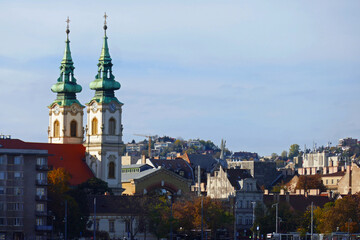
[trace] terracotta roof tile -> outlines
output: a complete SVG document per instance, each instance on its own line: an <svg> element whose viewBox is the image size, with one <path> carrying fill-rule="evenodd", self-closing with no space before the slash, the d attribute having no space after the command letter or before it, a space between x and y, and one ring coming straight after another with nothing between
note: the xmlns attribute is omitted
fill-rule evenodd
<svg viewBox="0 0 360 240"><path fill-rule="evenodd" d="M72 177L70 181L70 185L77 185L86 181L90 178L95 176L87 165L85 161L85 147L81 144L57 144L45 143L25 142L18 139L0 139L0 145L2 145L2 148L15 149L33 149L48 150L49 155L48 158L48 165L54 168L64 168L70 173Z"/></svg>

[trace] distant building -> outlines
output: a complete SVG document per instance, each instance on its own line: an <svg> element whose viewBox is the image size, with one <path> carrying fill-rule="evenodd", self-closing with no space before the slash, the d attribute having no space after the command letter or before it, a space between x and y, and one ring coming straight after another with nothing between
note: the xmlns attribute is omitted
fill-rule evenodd
<svg viewBox="0 0 360 240"><path fill-rule="evenodd" d="M180 195L189 192L192 181L182 177L177 174L162 167L154 168L146 164L138 164L134 165L130 165L124 166L122 176L122 186L124 190L122 194L127 195L143 195L155 191L163 189L172 193Z"/></svg>
<svg viewBox="0 0 360 240"><path fill-rule="evenodd" d="M265 186L266 188L272 186L281 173L277 172L276 166L276 162L254 161L238 161L240 162L232 161L228 161L228 164L229 168L233 168L248 169L253 178L255 178L260 186Z"/></svg>
<svg viewBox="0 0 360 240"><path fill-rule="evenodd" d="M259 157L257 153L247 152L235 152L230 156L232 157L230 157L232 161L239 161L248 160L252 160L256 161L259 160Z"/></svg>
<svg viewBox="0 0 360 240"><path fill-rule="evenodd" d="M129 143L127 144L126 145L126 152L129 153L133 152L137 152L142 153L140 152L146 149L146 144L142 143Z"/></svg>
<svg viewBox="0 0 360 240"><path fill-rule="evenodd" d="M94 202L96 203L96 227L97 231L107 232L111 239L131 239L131 233L135 239L141 239L156 240L157 238L150 233L148 229L144 229L140 222L144 220L144 213L141 205L144 204L141 197L137 196L124 196L104 195L88 198L88 205L90 209L94 209ZM94 214L91 210L89 219L92 224L87 226L90 232L94 229ZM94 197L96 198L95 202Z"/></svg>
<svg viewBox="0 0 360 240"><path fill-rule="evenodd" d="M155 142L154 145L154 149L157 153L161 153L164 149L169 147L173 145L173 142L167 141L169 142Z"/></svg>
<svg viewBox="0 0 360 240"><path fill-rule="evenodd" d="M357 139L349 138L343 138L345 139L340 139L339 142L338 146L342 148L344 150L350 149L352 147L356 145L357 145L358 141Z"/></svg>
<svg viewBox="0 0 360 240"><path fill-rule="evenodd" d="M47 222L48 215L47 204L47 189L48 151L35 148L25 143L13 145L14 141L10 139L0 139L0 239L33 239L46 240L50 235L52 228Z"/></svg>

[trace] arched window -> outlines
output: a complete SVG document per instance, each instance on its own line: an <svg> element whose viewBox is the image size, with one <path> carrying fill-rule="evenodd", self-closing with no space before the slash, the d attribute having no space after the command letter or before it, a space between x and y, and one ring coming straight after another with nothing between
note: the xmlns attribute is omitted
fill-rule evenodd
<svg viewBox="0 0 360 240"><path fill-rule="evenodd" d="M54 137L60 137L60 126L59 121L56 120L54 123Z"/></svg>
<svg viewBox="0 0 360 240"><path fill-rule="evenodd" d="M72 122L71 120L70 127L70 136L72 137L76 137L77 135L77 123L74 119Z"/></svg>
<svg viewBox="0 0 360 240"><path fill-rule="evenodd" d="M116 123L115 119L113 118L112 117L109 121L109 135L115 135Z"/></svg>
<svg viewBox="0 0 360 240"><path fill-rule="evenodd" d="M95 118L93 118L92 123L92 134L94 135L98 134L98 120Z"/></svg>
<svg viewBox="0 0 360 240"><path fill-rule="evenodd" d="M110 162L108 168L108 178L111 179L115 179L115 164L114 162Z"/></svg>

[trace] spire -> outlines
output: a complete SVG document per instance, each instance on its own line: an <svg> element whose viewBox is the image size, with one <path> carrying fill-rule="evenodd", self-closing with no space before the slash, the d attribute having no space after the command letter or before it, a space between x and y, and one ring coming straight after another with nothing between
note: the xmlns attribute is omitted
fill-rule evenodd
<svg viewBox="0 0 360 240"><path fill-rule="evenodd" d="M104 19L105 17L104 25L103 30L104 28L104 40L103 45L100 56L98 65L98 73L95 77L95 80L90 83L90 89L95 90L95 95L92 99L102 103L110 103L111 101L115 101L121 104L115 96L114 91L120 89L120 82L115 81L115 77L112 73L112 66L113 66L109 51L106 32L107 28L107 16L105 12Z"/></svg>
<svg viewBox="0 0 360 240"><path fill-rule="evenodd" d="M76 98L76 94L82 91L82 87L76 83L76 79L74 76L74 72L75 66L74 68L70 49L69 32L70 34L69 25L69 16L66 21L67 23L66 33L67 35L65 43L65 47L64 56L61 62L60 71L60 76L57 80L57 83L52 86L51 89L53 92L57 93L57 98L54 102L60 105L64 105L69 106L74 103L81 105Z"/></svg>

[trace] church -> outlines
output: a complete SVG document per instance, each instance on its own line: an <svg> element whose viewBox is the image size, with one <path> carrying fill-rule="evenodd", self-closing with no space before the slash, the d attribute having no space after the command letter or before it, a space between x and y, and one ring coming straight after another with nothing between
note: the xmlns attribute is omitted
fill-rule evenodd
<svg viewBox="0 0 360 240"><path fill-rule="evenodd" d="M115 194L121 194L121 159L120 148L123 143L122 138L123 127L122 124L122 104L115 95L115 91L120 89L120 83L116 81L112 71L113 64L110 55L108 44L106 14L105 14L103 46L101 52L98 64L98 70L94 80L90 84L90 89L94 91L94 96L88 102L83 104L78 101L76 94L82 92L82 87L78 84L74 74L75 69L70 50L69 29L69 19L67 19L66 40L64 56L61 62L60 71L60 75L55 84L51 87L51 91L56 93L56 99L48 106L49 110L48 143L52 144L77 145L82 145L85 149L85 162L95 176L107 182L109 186ZM87 125L84 126L84 112L86 112L87 121Z"/></svg>

